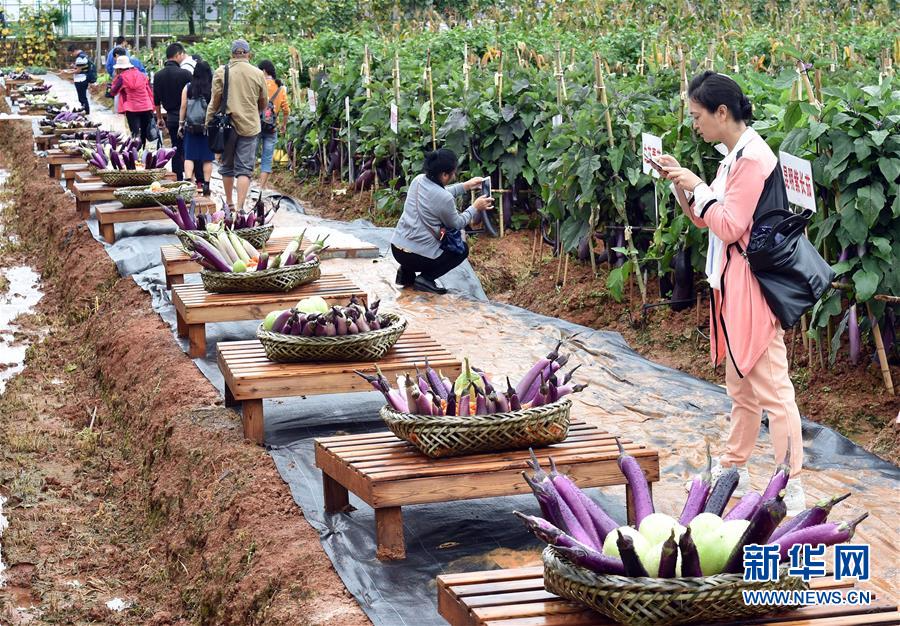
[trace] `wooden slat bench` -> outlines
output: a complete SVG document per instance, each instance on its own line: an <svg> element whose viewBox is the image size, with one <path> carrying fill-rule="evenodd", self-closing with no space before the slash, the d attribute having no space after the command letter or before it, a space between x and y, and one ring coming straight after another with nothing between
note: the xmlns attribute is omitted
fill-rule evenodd
<svg viewBox="0 0 900 626"><path fill-rule="evenodd" d="M89 172L87 163L83 161L81 163L63 164L61 170L61 175L67 189L72 190L74 184L76 179L76 175L80 172Z"/></svg>
<svg viewBox="0 0 900 626"><path fill-rule="evenodd" d="M442 575L437 577L438 612L452 626L614 626L618 623L577 603L562 599L544 589L543 567L531 567ZM865 606L810 606L770 617L746 618L736 622L717 622L718 626L756 625L783 626L839 626L900 624L900 615L896 603L877 601ZM837 581L830 577L810 580L812 590L846 590L855 586L852 581Z"/></svg>
<svg viewBox="0 0 900 626"><path fill-rule="evenodd" d="M201 266L190 259L180 246L172 245L161 246L161 258L166 278L166 284L167 288L184 282L184 274L200 272ZM330 246L319 256L323 259L338 258L370 258L377 257L379 253L378 247L367 243L362 243L354 246ZM282 235L270 238L266 245L266 249L270 255L277 254L284 250L285 246L299 233L292 235ZM305 238L300 248L306 247L310 242Z"/></svg>
<svg viewBox="0 0 900 626"><path fill-rule="evenodd" d="M110 244L116 241L115 228L116 224L169 219L160 206L134 207L125 208L119 201L100 203L95 206L96 217L99 225L102 238ZM215 210L215 203L209 197L199 196L197 200L198 210L209 211Z"/></svg>
<svg viewBox="0 0 900 626"><path fill-rule="evenodd" d="M242 418L245 437L260 444L264 443L263 398L290 397L364 391L371 391L372 387L352 371L356 370L373 372L375 364L370 362L276 363L267 359L262 344L258 340L223 342L217 343L217 360L225 382L225 406L242 405ZM389 379L402 372L412 371L414 364L422 365L427 357L431 366L441 370L453 380L461 372L461 361L440 345L425 332L407 329L396 344L377 364Z"/></svg>
<svg viewBox="0 0 900 626"><path fill-rule="evenodd" d="M315 439L316 466L322 470L326 512L341 512L349 506L348 489L375 509L377 554L378 559L403 559L405 552L401 506L531 493L521 473L528 468L529 450L506 451L432 460L388 431L363 435L347 435ZM618 450L614 436L584 422L573 422L566 441L534 450L542 465L549 467L549 457L583 488L627 484L617 464ZM651 484L659 479L658 452L622 439L623 446L637 459ZM629 519L632 515L630 491L626 485ZM511 515L507 523L517 524Z"/></svg>
<svg viewBox="0 0 900 626"><path fill-rule="evenodd" d="M75 181L72 186L72 190L76 198L76 210L82 219L87 219L90 215L90 208L93 203L111 201L115 199L114 192L116 188L105 184L98 176L91 174L87 169L76 174ZM175 174L168 171L164 180L175 180ZM196 196L199 204L201 196Z"/></svg>
<svg viewBox="0 0 900 626"><path fill-rule="evenodd" d="M331 305L346 305L353 295L365 303L367 299L366 292L340 273L323 273L319 279L288 292L219 294L206 291L201 283L175 285L172 290L172 300L176 311L178 336L189 338L189 355L193 358L203 357L206 353L205 323L251 320L262 320L269 312L290 308L303 298L319 295Z"/></svg>
<svg viewBox="0 0 900 626"><path fill-rule="evenodd" d="M58 137L54 134L40 134L35 136L35 145L37 149L46 151L55 146L58 145Z"/></svg>
<svg viewBox="0 0 900 626"><path fill-rule="evenodd" d="M49 177L55 180L60 178L62 170L62 165L67 164L75 164L84 163L84 159L79 155L70 155L57 148L53 148L48 151L46 159L48 164L48 169Z"/></svg>

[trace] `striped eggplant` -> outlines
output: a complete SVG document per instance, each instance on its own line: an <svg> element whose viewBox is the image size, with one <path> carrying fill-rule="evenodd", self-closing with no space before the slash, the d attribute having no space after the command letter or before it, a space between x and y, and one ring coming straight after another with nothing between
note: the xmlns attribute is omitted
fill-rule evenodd
<svg viewBox="0 0 900 626"><path fill-rule="evenodd" d="M713 486L703 511L715 514L721 516L738 484L739 478L738 468L732 467L721 474Z"/></svg>

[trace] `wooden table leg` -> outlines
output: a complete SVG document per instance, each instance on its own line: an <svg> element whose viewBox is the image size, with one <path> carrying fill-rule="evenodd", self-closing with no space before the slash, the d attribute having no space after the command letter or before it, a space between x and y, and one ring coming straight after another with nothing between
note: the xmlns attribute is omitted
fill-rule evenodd
<svg viewBox="0 0 900 626"><path fill-rule="evenodd" d="M242 401L242 418L244 437L249 440L261 445L264 443L264 428L263 405L262 399L251 399Z"/></svg>
<svg viewBox="0 0 900 626"><path fill-rule="evenodd" d="M57 167L52 164L48 164L48 175L51 179L54 178L58 178L58 174L56 174L56 168Z"/></svg>
<svg viewBox="0 0 900 626"><path fill-rule="evenodd" d="M233 407L238 406L239 402L235 399L233 394L230 388L226 382L224 386L224 402L226 407Z"/></svg>
<svg viewBox="0 0 900 626"><path fill-rule="evenodd" d="M185 321L180 313L176 310L176 316L177 336L183 338L188 336L188 327Z"/></svg>
<svg viewBox="0 0 900 626"><path fill-rule="evenodd" d="M166 285L170 290L173 285L179 285L184 283L184 275L178 274L173 274L169 275L166 275Z"/></svg>
<svg viewBox="0 0 900 626"><path fill-rule="evenodd" d="M380 560L392 560L405 559L405 544L401 508L396 507L375 508L376 537L377 547L376 557Z"/></svg>
<svg viewBox="0 0 900 626"><path fill-rule="evenodd" d="M111 223L104 223L100 225L101 236L107 243L112 244L115 242L115 224Z"/></svg>
<svg viewBox="0 0 900 626"><path fill-rule="evenodd" d="M322 476L325 512L332 513L336 513L348 510L349 506L349 494L347 488L323 471Z"/></svg>
<svg viewBox="0 0 900 626"><path fill-rule="evenodd" d="M75 179L73 178L67 178L65 181L65 186L67 190L72 190L74 185Z"/></svg>
<svg viewBox="0 0 900 626"><path fill-rule="evenodd" d="M189 354L192 358L203 358L206 354L205 324L188 324Z"/></svg>
<svg viewBox="0 0 900 626"><path fill-rule="evenodd" d="M90 215L90 201L86 200L76 199L76 209L81 219L88 219Z"/></svg>
<svg viewBox="0 0 900 626"><path fill-rule="evenodd" d="M626 502L627 520L627 524L631 525L635 525L635 517L633 493L630 485L626 483ZM652 483L648 482L648 491L652 499Z"/></svg>

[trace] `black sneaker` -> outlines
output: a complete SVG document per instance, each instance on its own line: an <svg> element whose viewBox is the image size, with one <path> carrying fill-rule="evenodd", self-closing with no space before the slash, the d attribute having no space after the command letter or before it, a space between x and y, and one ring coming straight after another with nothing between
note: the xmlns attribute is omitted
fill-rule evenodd
<svg viewBox="0 0 900 626"><path fill-rule="evenodd" d="M439 295L443 295L447 293L447 289L442 286L436 281L420 275L415 278L414 285L415 290L434 293Z"/></svg>
<svg viewBox="0 0 900 626"><path fill-rule="evenodd" d="M404 277L404 274L402 268L398 268L395 280L396 285L404 287L409 287L414 285L415 278L410 279Z"/></svg>
<svg viewBox="0 0 900 626"><path fill-rule="evenodd" d="M211 191L210 190L210 185L207 181L202 184L202 195L207 197L210 196Z"/></svg>

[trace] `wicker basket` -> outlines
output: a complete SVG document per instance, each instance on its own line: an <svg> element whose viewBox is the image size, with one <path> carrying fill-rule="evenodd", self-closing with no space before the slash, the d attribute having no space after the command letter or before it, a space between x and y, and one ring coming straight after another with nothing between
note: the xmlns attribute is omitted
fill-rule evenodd
<svg viewBox="0 0 900 626"><path fill-rule="evenodd" d="M59 147L62 152L68 155L80 155L83 146L78 142L67 141L69 142L60 142Z"/></svg>
<svg viewBox="0 0 900 626"><path fill-rule="evenodd" d="M393 434L413 445L430 458L438 458L486 452L544 446L562 441L567 437L570 420L571 400L564 398L554 403L534 408L482 416L425 416L400 413L387 405L381 408L381 416Z"/></svg>
<svg viewBox="0 0 900 626"><path fill-rule="evenodd" d="M743 602L742 591L776 589L793 591L809 589L801 578L786 575L786 570L782 569L778 581L764 582L744 582L742 574L723 574L699 578L635 578L598 574L568 561L551 546L547 546L542 555L544 567L544 584L547 591L587 606L620 623L630 626L668 626L680 624L739 619L791 610L797 606L748 606Z"/></svg>
<svg viewBox="0 0 900 626"><path fill-rule="evenodd" d="M333 362L337 361L348 362L370 362L380 360L396 342L406 329L408 322L405 318L392 314L384 314L391 319L391 325L378 330L352 335L329 337L308 337L288 335L264 330L261 324L257 331L257 337L263 345L268 359L278 362L305 362L312 361Z"/></svg>
<svg viewBox="0 0 900 626"><path fill-rule="evenodd" d="M165 191L150 192L147 186L124 187L114 190L113 195L124 207L156 206L156 202L168 205L175 203L179 197L190 203L197 189L193 183L182 181L160 183Z"/></svg>
<svg viewBox="0 0 900 626"><path fill-rule="evenodd" d="M272 234L274 228L274 224L264 224L266 225L234 230L234 233L245 240L257 249L262 250ZM179 230L175 232L185 247L190 246L190 239L187 235L187 233L209 239L210 235L207 231L195 230L187 231Z"/></svg>
<svg viewBox="0 0 900 626"><path fill-rule="evenodd" d="M207 291L218 293L287 292L301 285L317 280L321 274L319 261L314 261L291 266L250 272L218 272L205 269L201 271L201 279Z"/></svg>
<svg viewBox="0 0 900 626"><path fill-rule="evenodd" d="M77 128L70 128L60 129L54 128L51 133L59 136L69 134L73 134L81 132L86 132L95 131L98 129L95 127L81 127Z"/></svg>
<svg viewBox="0 0 900 626"><path fill-rule="evenodd" d="M162 179L166 176L167 170L163 168L156 168L154 169L126 170L98 170L97 174L105 184L115 187L121 187L147 185L151 183Z"/></svg>

